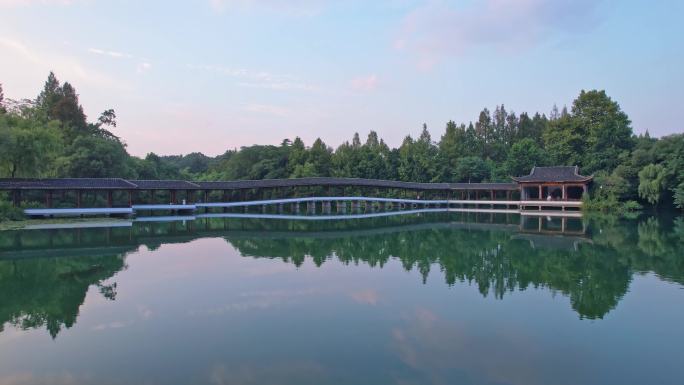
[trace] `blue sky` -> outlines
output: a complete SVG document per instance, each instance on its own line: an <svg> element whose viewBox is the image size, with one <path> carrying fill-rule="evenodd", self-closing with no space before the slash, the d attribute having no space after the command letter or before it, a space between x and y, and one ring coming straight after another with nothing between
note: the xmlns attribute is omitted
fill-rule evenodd
<svg viewBox="0 0 684 385"><path fill-rule="evenodd" d="M417 135L424 121L437 141L447 121L466 122L476 119L480 109L503 103L509 111L548 112L554 104L569 106L581 89L605 89L632 119L634 130L659 136L684 131L679 118L684 96L684 24L679 20L684 11L683 1L607 0L343 0L194 0L190 1L0 0L0 79L7 98L35 98L50 70L54 70L60 80L72 82L91 121L107 108L115 108L119 124L114 132L125 139L132 154L175 154L199 151L213 155L248 144L279 144L283 138L302 137L309 145L317 136L334 147L354 134L375 130L391 145L398 145L406 134Z"/></svg>

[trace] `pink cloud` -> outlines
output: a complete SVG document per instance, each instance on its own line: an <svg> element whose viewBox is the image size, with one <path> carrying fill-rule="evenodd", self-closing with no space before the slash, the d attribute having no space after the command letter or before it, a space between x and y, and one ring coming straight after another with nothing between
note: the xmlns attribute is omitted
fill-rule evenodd
<svg viewBox="0 0 684 385"><path fill-rule="evenodd" d="M374 73L370 75L361 77L354 78L351 83L353 89L361 91L370 91L375 90L378 86L378 77Z"/></svg>
<svg viewBox="0 0 684 385"><path fill-rule="evenodd" d="M433 1L415 9L404 18L400 31L393 43L394 49L418 54L420 66L428 67L435 63L437 57L445 55L461 55L468 51L479 47L492 48L504 51L518 51L569 34L586 32L598 23L598 1L586 0L481 0L469 6L456 7L444 1Z"/></svg>

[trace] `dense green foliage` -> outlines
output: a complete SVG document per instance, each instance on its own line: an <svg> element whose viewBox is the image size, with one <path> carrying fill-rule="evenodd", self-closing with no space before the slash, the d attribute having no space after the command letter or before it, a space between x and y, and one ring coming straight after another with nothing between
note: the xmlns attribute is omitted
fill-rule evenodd
<svg viewBox="0 0 684 385"><path fill-rule="evenodd" d="M308 148L300 138L283 140L279 145L257 145L231 149L215 158L195 152L187 155L160 156L150 152L143 160L129 155L123 142L109 130L117 126L114 110L105 110L95 123L88 122L74 88L68 83L61 84L52 72L37 99L20 101L3 100L0 86L0 177L121 177L135 179L184 179L219 180L328 176L370 178L423 182L459 182L508 181L510 176L526 174L535 165L579 165L583 174L596 176L587 207L603 210L621 209L627 201L631 207L642 205L684 208L684 134L678 134L656 139L647 134L634 136L629 118L604 91L581 91L569 110L553 108L550 115L508 112L502 104L492 112L485 108L474 123L459 124L449 120L443 135L435 142L425 125L417 138L407 135L398 148L391 148L371 130L364 143L358 133L335 149L318 139Z"/></svg>

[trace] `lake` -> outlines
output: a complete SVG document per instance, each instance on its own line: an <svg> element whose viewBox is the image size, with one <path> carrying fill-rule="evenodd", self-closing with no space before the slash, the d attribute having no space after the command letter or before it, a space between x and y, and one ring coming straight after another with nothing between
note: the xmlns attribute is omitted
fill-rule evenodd
<svg viewBox="0 0 684 385"><path fill-rule="evenodd" d="M36 229L0 232L0 384L560 384L684 384L684 218L673 216L643 216L632 220L611 218L531 218L508 214L423 213L379 218L319 221L242 218L224 218L163 222L115 222L101 227Z"/></svg>

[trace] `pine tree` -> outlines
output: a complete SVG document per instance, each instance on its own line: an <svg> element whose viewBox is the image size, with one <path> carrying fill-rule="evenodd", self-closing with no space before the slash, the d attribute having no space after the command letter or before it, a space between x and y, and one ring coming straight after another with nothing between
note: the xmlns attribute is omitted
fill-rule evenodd
<svg viewBox="0 0 684 385"><path fill-rule="evenodd" d="M4 106L4 97L2 85L0 82L0 114L6 113L6 110Z"/></svg>
<svg viewBox="0 0 684 385"><path fill-rule="evenodd" d="M54 115L54 108L62 97L62 89L58 80L53 72L50 72L43 89L36 99L36 104L45 114L48 120L53 120L57 119Z"/></svg>

